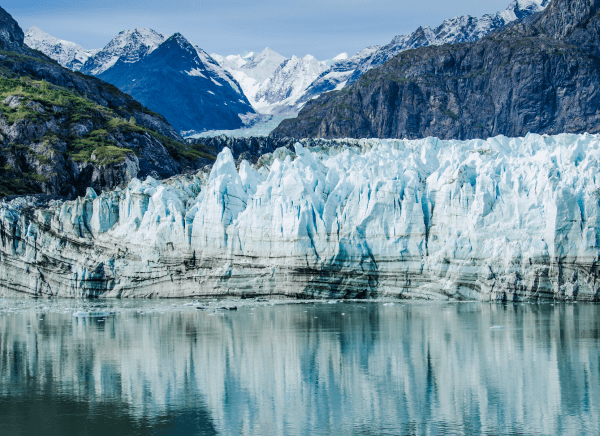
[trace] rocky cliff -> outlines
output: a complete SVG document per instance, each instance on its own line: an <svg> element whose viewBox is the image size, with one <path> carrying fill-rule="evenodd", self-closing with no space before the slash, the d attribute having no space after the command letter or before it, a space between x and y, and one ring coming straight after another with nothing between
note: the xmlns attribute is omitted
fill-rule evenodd
<svg viewBox="0 0 600 436"><path fill-rule="evenodd" d="M426 27L420 27L412 33L407 35L397 35L388 45L368 47L350 58L337 63L324 72L307 88L305 93L295 103L296 111L300 110L307 102L325 92L341 89L354 82L366 72L383 64L401 52L422 47L469 42L474 42L493 31L499 29L516 20L525 18L544 9L548 4L550 0L514 0L505 11L494 14L488 14L478 18L466 15L445 20L442 24L434 28Z"/></svg>
<svg viewBox="0 0 600 436"><path fill-rule="evenodd" d="M335 298L386 296L402 298L500 300L545 299L595 301L599 299L600 211L600 136L564 134L552 137L532 134L524 138L495 137L486 141L398 140L360 140L350 147L333 143L309 150L297 144L294 152L280 148L253 166L242 160L237 169L230 150L223 150L210 172L174 178L163 182L133 180L126 189L96 195L93 190L75 201L23 198L0 203L0 288L39 295L147 297L272 296Z"/></svg>
<svg viewBox="0 0 600 436"><path fill-rule="evenodd" d="M419 138L430 136L461 139L482 138L498 135L521 136L529 132L553 134L563 132L600 132L600 64L599 60L600 4L594 0L554 0L546 10L517 22L487 36L477 42L424 48L403 52L378 68L369 71L357 81L341 91L328 93L308 103L296 119L286 120L274 131L274 135L300 137L346 137Z"/></svg>
<svg viewBox="0 0 600 436"><path fill-rule="evenodd" d="M163 117L149 110L129 96L101 80L67 70L43 54L24 45L24 34L16 22L4 10L0 9L0 141L0 196L19 194L43 193L74 198L85 193L87 187L91 186L98 191L126 185L132 178L151 175L157 178L169 177L187 170L193 170L211 161L212 157L198 146L191 149L183 143L181 138Z"/></svg>

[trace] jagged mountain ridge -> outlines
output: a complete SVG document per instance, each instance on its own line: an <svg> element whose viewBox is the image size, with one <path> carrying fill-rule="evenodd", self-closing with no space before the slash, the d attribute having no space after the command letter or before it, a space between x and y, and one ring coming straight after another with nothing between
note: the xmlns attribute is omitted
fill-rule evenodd
<svg viewBox="0 0 600 436"><path fill-rule="evenodd" d="M377 46L367 48L349 59L337 58L331 61L319 62L309 55L302 58L293 57L289 60L268 48L259 53L244 57L238 55L230 56L211 55L237 82L251 105L260 113L295 116L308 101L327 91L338 90L351 83L367 71L384 63L403 50L425 46L470 41L474 41L493 30L499 28L516 19L520 19L544 8L550 0L522 0L513 2L505 11L480 17L462 16L447 20L434 30L428 27L418 29L412 35L398 36L389 44L383 47ZM122 32L104 48L90 58L83 67L74 59L73 69L81 69L85 74L101 75L120 61L127 63L138 62L153 51L165 40L164 36L150 29L138 28ZM65 64L74 54L46 49L45 53ZM184 130L218 130L220 127L199 128L187 126ZM227 129L236 128L240 125L229 125Z"/></svg>
<svg viewBox="0 0 600 436"><path fill-rule="evenodd" d="M129 62L120 59L98 77L116 86L123 91L131 95L148 107L164 115L179 132L238 128L244 125L243 118L256 113L246 98L237 82L225 71L204 51L190 43L180 34L175 34L135 62Z"/></svg>
<svg viewBox="0 0 600 436"><path fill-rule="evenodd" d="M83 73L97 76L105 72L118 62L127 63L134 63L139 61L157 48L161 44L166 40L165 36L151 29L143 28L136 28L121 32L107 44L104 48L100 50L85 63L81 70Z"/></svg>
<svg viewBox="0 0 600 436"><path fill-rule="evenodd" d="M193 133L207 130L242 128L247 118L255 115L255 111L246 98L236 80L202 49L189 43L181 34L176 34L167 39L162 35L149 29L136 29L122 32L101 51L87 62L82 71L91 73L131 95L151 109L162 114L180 132Z"/></svg>
<svg viewBox="0 0 600 436"><path fill-rule="evenodd" d="M294 105L312 81L328 68L327 62L319 61L311 55L307 55L301 58L294 56L288 59L267 47L260 53L243 56L237 55L222 56L216 54L212 55L240 84L252 105L261 114L286 114L295 115Z"/></svg>
<svg viewBox="0 0 600 436"><path fill-rule="evenodd" d="M426 47L401 53L380 67L371 70L343 90L323 94L305 106L296 120L284 120L272 135L307 137L359 137L420 138L429 136L460 139L485 138L501 134L508 136L522 136L530 132L543 134L596 132L600 131L600 18L597 0L554 0L545 11L520 20L473 43Z"/></svg>
<svg viewBox="0 0 600 436"><path fill-rule="evenodd" d="M81 73L93 75L116 86L121 90L128 93L148 107L166 117L179 132L194 133L206 130L231 129L243 127L247 121L256 115L254 110L246 98L236 80L205 52L197 46L193 46L179 34L174 35L182 44L170 44L164 45L168 40L165 36L151 29L143 28L136 28L121 32L102 49L90 57L80 68ZM49 51L48 55L56 59L66 58L66 53ZM151 55L161 47L160 54L164 59ZM173 49L177 53L168 53L165 47Z"/></svg>
<svg viewBox="0 0 600 436"><path fill-rule="evenodd" d="M87 60L92 56L99 52L99 50L89 50L85 49L79 45L72 42L56 38L44 32L40 29L34 26L29 29L25 32L25 44L29 47L40 51L51 58L57 61L60 65L73 71L80 71Z"/></svg>
<svg viewBox="0 0 600 436"><path fill-rule="evenodd" d="M420 27L410 35L398 35L387 45L369 47L346 60L335 64L321 74L307 89L303 96L299 98L295 105L297 112L309 101L328 91L339 90L355 81L366 72L383 64L402 51L433 45L451 44L476 41L487 34L512 22L543 10L548 4L550 0L514 0L506 10L495 14L487 14L480 18L469 16L461 16L446 20L438 28Z"/></svg>

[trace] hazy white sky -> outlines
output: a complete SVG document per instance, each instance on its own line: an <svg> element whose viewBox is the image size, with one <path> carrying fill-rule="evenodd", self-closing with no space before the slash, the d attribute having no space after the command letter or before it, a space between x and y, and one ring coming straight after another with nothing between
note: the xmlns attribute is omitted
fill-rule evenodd
<svg viewBox="0 0 600 436"><path fill-rule="evenodd" d="M208 52L226 55L261 50L267 46L287 57L293 55L302 56L309 53L321 60L330 59L344 51L351 55L367 46L388 43L395 35L409 33L421 26L438 26L444 19L465 14L478 16L503 10L508 6L510 0L294 0L110 0L4 0L1 6L15 18L24 30L34 25L56 37L75 42L87 48L101 48L121 30L137 27L148 27L167 35L178 32Z"/></svg>

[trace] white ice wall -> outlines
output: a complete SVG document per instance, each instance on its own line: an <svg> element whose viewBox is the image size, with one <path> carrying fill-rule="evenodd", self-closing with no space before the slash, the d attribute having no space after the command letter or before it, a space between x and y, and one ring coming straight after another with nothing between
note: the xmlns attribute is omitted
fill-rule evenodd
<svg viewBox="0 0 600 436"><path fill-rule="evenodd" d="M566 134L550 137L530 134L525 138L495 137L486 141L394 140L361 140L361 146L308 150L297 143L295 153L278 151L271 167L257 169L243 161L237 170L229 149L220 154L209 175L188 176L162 183L152 180L132 181L127 189L79 199L36 212L37 219L25 212L22 200L0 206L3 238L0 267L8 279L8 289L64 295L88 294L162 296L282 294L292 296L344 297L378 295L424 298L479 299L560 298L597 299L597 277L600 183L598 176L600 156L600 136Z"/></svg>

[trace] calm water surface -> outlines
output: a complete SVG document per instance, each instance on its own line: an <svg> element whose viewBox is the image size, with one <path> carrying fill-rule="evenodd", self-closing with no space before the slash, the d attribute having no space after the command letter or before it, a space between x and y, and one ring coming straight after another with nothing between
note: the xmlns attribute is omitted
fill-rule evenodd
<svg viewBox="0 0 600 436"><path fill-rule="evenodd" d="M0 435L93 435L120 434L143 435L192 434L247 435L349 435L526 434L559 435L600 434L600 306L589 304L454 304L361 302L329 304L325 302L300 304L237 301L238 311L221 311L216 308L232 303L200 303L209 309L199 311L190 301L94 301L11 299L0 300Z"/></svg>

